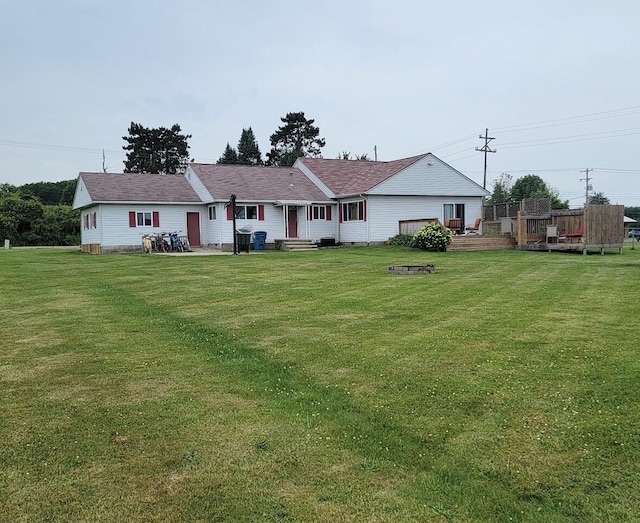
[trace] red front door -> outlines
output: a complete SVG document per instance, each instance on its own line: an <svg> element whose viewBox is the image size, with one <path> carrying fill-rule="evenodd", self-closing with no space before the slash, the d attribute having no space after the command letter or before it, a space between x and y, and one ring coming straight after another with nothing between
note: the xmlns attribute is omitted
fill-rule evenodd
<svg viewBox="0 0 640 523"><path fill-rule="evenodd" d="M297 212L297 208L293 207L288 207L288 238L298 238L298 227Z"/></svg>
<svg viewBox="0 0 640 523"><path fill-rule="evenodd" d="M190 246L197 247L201 247L200 230L200 214L197 212L187 212L187 236Z"/></svg>

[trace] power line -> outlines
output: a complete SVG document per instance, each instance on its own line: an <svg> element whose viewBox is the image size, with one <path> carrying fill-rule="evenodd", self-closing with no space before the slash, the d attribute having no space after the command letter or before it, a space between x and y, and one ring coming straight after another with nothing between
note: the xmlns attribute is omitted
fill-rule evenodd
<svg viewBox="0 0 640 523"><path fill-rule="evenodd" d="M637 132L611 135L607 136L593 136L590 138L580 138L573 140L568 140L553 138L549 138L538 140L531 140L527 142L512 142L512 144L519 143L523 145L505 145L503 149L520 149L524 147L536 147L544 145L559 145L564 143L587 142L595 140L600 140L612 138L622 138L626 136L632 136L640 134L640 131ZM597 135L602 133L593 133ZM586 137L590 135L582 135ZM555 140L557 141L550 141Z"/></svg>
<svg viewBox="0 0 640 523"><path fill-rule="evenodd" d="M563 125L567 125L603 119L614 118L629 116L639 113L640 106L631 106L631 107L576 116L535 122L524 124L519 124L511 126L497 127L493 127L494 131L507 132L513 132ZM606 114L617 113L631 110L635 111L627 114L620 114L608 116L600 116ZM585 121L584 118L590 118Z"/></svg>
<svg viewBox="0 0 640 523"><path fill-rule="evenodd" d="M6 140L0 140L0 146L15 147L35 149L56 150L71 152L86 153L102 153L103 151L110 154L119 154L124 155L124 151L117 151L102 149L86 148L82 147L61 145L44 144Z"/></svg>
<svg viewBox="0 0 640 523"><path fill-rule="evenodd" d="M562 136L558 137L541 139L537 140L529 140L517 142L510 142L504 143L501 147L516 145L550 141L557 140L561 140L573 138L578 138L594 136L609 135L613 133L622 133L627 131L640 131L639 126L634 128L628 128L616 130L596 132L597 133L587 133L576 135ZM625 136L633 134L638 134L635 132L634 133L622 134L617 134L613 136L601 136L605 138L621 136Z"/></svg>
<svg viewBox="0 0 640 523"><path fill-rule="evenodd" d="M468 135L452 141L439 145L430 148L429 151L432 151L447 147L470 139L475 137L475 132L474 134ZM451 153L454 154L456 153Z"/></svg>

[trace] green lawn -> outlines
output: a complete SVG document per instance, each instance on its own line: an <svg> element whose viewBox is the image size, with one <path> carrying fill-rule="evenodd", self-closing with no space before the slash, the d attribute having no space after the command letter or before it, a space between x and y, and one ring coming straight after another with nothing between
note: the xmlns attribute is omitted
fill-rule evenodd
<svg viewBox="0 0 640 523"><path fill-rule="evenodd" d="M424 253L399 246L240 256L178 257L139 254L94 256L52 249L0 251L0 521L228 521L615 522L640 520L640 312L637 287L640 270L640 248L604 256L517 252ZM436 263L437 274L425 276L387 275L388 265Z"/></svg>

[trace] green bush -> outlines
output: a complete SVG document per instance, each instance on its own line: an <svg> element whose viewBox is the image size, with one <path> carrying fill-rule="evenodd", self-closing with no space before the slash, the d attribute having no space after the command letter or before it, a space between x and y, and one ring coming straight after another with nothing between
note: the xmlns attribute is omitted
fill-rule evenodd
<svg viewBox="0 0 640 523"><path fill-rule="evenodd" d="M414 246L423 250L430 251L443 252L447 250L447 246L453 241L453 232L447 228L438 223L429 223L414 235L413 240Z"/></svg>
<svg viewBox="0 0 640 523"><path fill-rule="evenodd" d="M414 235L408 234L398 234L390 239L389 244L396 246L401 246L414 247Z"/></svg>

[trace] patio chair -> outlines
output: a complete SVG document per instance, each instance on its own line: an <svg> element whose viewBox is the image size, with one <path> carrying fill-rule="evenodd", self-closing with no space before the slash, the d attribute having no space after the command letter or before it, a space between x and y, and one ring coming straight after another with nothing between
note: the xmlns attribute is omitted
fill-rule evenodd
<svg viewBox="0 0 640 523"><path fill-rule="evenodd" d="M467 226L465 229L467 233L479 233L479 230L481 222L481 218L477 218L473 226Z"/></svg>
<svg viewBox="0 0 640 523"><path fill-rule="evenodd" d="M581 240L584 235L584 224L582 224L578 230L572 233L559 234L558 241L565 241L569 240L570 242L574 239L576 239Z"/></svg>
<svg viewBox="0 0 640 523"><path fill-rule="evenodd" d="M463 230L462 221L460 218L453 218L445 221L445 227L449 228L450 229L456 234L461 234Z"/></svg>

